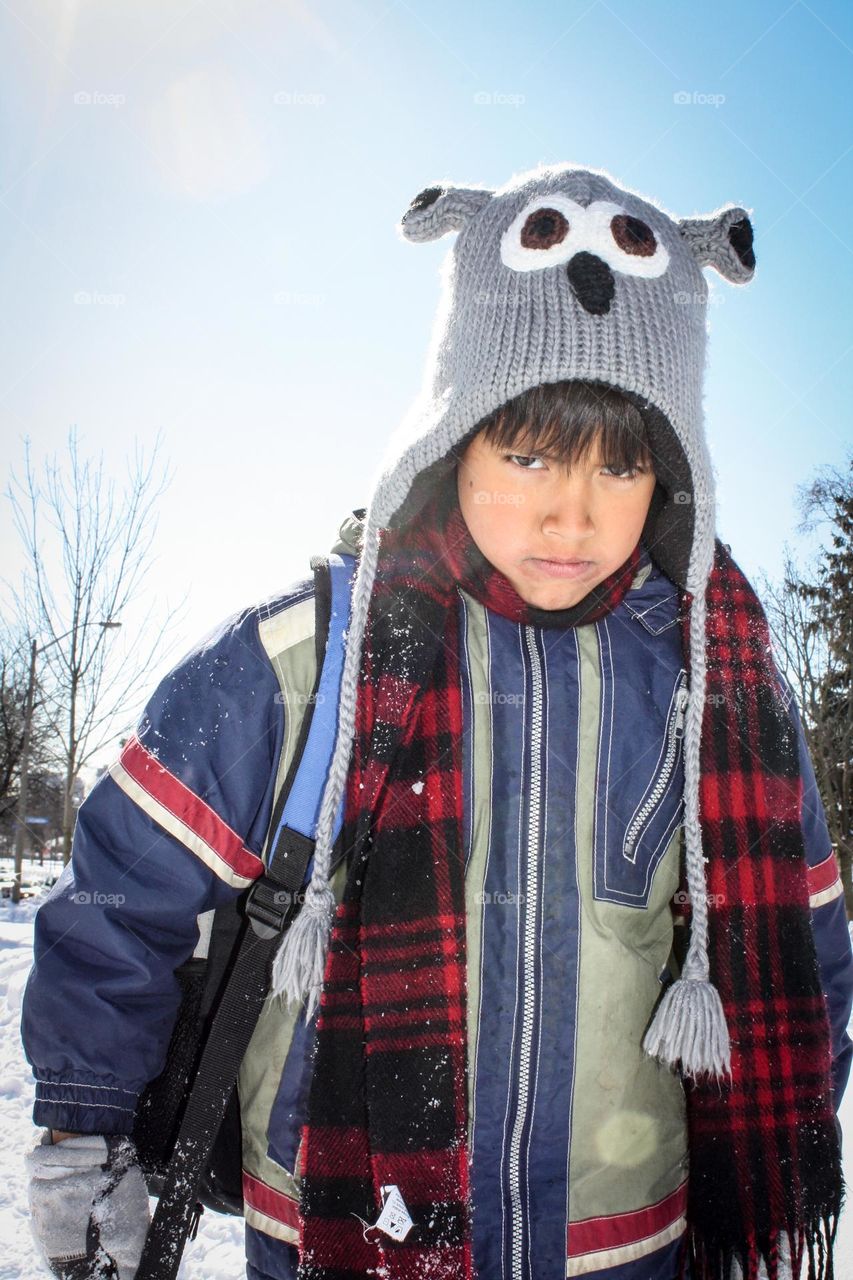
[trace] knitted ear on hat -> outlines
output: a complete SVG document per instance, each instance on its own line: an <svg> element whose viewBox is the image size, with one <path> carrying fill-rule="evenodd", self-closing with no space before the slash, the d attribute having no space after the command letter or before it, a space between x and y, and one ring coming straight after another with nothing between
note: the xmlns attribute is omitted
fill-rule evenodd
<svg viewBox="0 0 853 1280"><path fill-rule="evenodd" d="M753 227L748 212L739 206L727 206L710 215L702 217L680 219L677 224L682 235L688 242L700 267L711 266L730 283L746 284L753 278L756 263L753 248Z"/></svg>
<svg viewBox="0 0 853 1280"><path fill-rule="evenodd" d="M493 194L493 190L466 186L436 184L421 191L413 200L401 219L398 229L407 240L414 242L423 242L437 239L450 232L461 230L476 213L487 204Z"/></svg>

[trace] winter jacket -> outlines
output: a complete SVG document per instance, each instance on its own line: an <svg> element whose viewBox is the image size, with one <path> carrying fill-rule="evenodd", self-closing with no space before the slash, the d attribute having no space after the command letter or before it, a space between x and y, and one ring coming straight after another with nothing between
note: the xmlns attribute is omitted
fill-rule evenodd
<svg viewBox="0 0 853 1280"><path fill-rule="evenodd" d="M630 589L614 612L597 622L559 632L511 622L458 591L465 803L470 1152L475 1264L480 1277L587 1276L602 1280L669 1280L684 1229L689 1155L682 1081L641 1051L642 1035L661 991L678 973L687 912L680 884L683 713L686 688L675 587L644 553ZM23 1039L36 1079L35 1123L73 1131L128 1132L139 1092L162 1066L179 999L174 970L200 945L208 912L243 890L261 872L274 801L290 765L316 670L312 578L226 620L177 664L150 697L137 731L80 807L71 862L37 914L34 965L24 999ZM252 1280L283 1280L296 1274L299 1136L306 1112L315 1022L269 998L240 1071L248 1277ZM831 1025L836 1108L846 1085L853 1049L846 1031L853 1001L853 961L840 880L795 700L782 675L778 676L799 741L805 788L802 813L814 936ZM358 518L344 520L335 551L355 553ZM343 859L332 880L339 901L347 869Z"/></svg>

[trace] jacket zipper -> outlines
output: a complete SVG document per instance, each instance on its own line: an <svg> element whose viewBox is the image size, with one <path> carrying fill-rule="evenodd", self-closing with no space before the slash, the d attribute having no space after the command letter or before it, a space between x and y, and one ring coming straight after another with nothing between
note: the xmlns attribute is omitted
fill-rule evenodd
<svg viewBox="0 0 853 1280"><path fill-rule="evenodd" d="M676 693L675 714L671 717L668 732L667 751L663 768L652 790L643 803L631 822L625 836L623 851L625 856L633 862L636 843L645 824L659 802L669 782L676 760L679 740L683 735L688 694L683 678Z"/></svg>
<svg viewBox="0 0 853 1280"><path fill-rule="evenodd" d="M521 1137L529 1107L531 1056L535 999L536 915L539 890L538 876L541 811L542 672L540 658L535 646L533 628L527 626L524 632L531 661L532 683L531 768L529 817L527 836L527 890L524 902L522 1027L519 1063L518 1104L510 1142L508 1175L509 1179L511 1220L511 1280L523 1280L523 1216L521 1198Z"/></svg>

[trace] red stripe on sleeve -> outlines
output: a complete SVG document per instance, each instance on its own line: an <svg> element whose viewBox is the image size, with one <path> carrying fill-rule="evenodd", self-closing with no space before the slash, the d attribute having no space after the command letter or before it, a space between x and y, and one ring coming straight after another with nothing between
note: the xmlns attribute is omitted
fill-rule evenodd
<svg viewBox="0 0 853 1280"><path fill-rule="evenodd" d="M185 825L237 874L248 879L255 879L264 871L263 861L246 848L240 836L217 815L214 810L157 760L134 735L128 741L121 754L120 761L126 772L155 800Z"/></svg>
<svg viewBox="0 0 853 1280"><path fill-rule="evenodd" d="M829 856L815 866L807 868L808 889L810 896L819 893L832 886L841 877L835 853L831 852Z"/></svg>

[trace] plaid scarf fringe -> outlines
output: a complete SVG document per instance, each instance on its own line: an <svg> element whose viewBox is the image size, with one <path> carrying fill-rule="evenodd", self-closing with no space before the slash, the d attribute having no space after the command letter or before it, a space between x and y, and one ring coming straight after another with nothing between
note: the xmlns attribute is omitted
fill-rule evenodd
<svg viewBox="0 0 853 1280"><path fill-rule="evenodd" d="M833 1250L838 1226L838 1214L823 1215L818 1211L808 1224L770 1233L763 1241L753 1240L739 1247L697 1238L695 1232L689 1232L685 1242L680 1275L702 1280L759 1280L760 1276L770 1280L789 1280L802 1275L804 1280L834 1280Z"/></svg>

